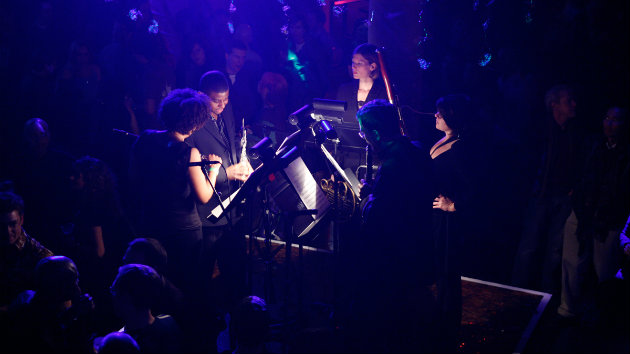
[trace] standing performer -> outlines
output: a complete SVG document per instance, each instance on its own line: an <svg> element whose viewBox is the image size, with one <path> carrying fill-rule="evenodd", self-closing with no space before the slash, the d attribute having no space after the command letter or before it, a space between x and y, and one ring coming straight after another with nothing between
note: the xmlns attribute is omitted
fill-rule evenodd
<svg viewBox="0 0 630 354"><path fill-rule="evenodd" d="M371 191L363 210L363 223L359 242L351 316L348 325L350 351L355 352L434 352L436 342L433 330L436 312L436 304L430 288L435 281L433 249L433 239L430 231L431 217L430 201L432 197L430 162L427 156L406 137L401 135L396 108L383 100L376 100L366 104L358 113L361 135L373 149L382 162L372 186L363 185L362 190L369 187Z"/></svg>
<svg viewBox="0 0 630 354"><path fill-rule="evenodd" d="M173 281L184 290L190 290L192 279L189 267L197 268L195 252L202 237L201 224L195 202L207 203L214 195L211 184L216 184L218 170L211 169L208 180L199 166L189 166L190 163L201 162L201 156L198 149L187 145L184 140L197 130L201 128L208 118L210 109L207 95L188 89L173 90L162 102L159 111L159 116L167 131L145 131L133 145L130 166L130 172L133 188L138 194L141 212L140 231L145 235L153 237L161 241L167 250L170 260L169 265ZM210 160L221 161L221 156L211 155Z"/></svg>
<svg viewBox="0 0 630 354"><path fill-rule="evenodd" d="M440 307L440 334L445 337L448 344L446 351L456 351L457 332L460 325L462 311L460 254L462 229L466 229L469 235L472 229L462 227L469 212L472 189L472 168L467 167L472 158L467 157L466 153L471 149L471 145L466 141L467 123L472 117L471 103L468 97L464 95L448 95L437 100L436 129L444 133L444 137L434 144L430 151L435 173L436 187L433 204L434 213L433 218L433 229L436 242L438 303ZM468 248L468 253L474 250Z"/></svg>
<svg viewBox="0 0 630 354"><path fill-rule="evenodd" d="M380 75L380 70L376 45L365 43L356 47L353 53L351 66L352 70L353 81L341 85L338 89L336 99L348 102L347 109L343 117L343 123L339 129L337 129L341 143L342 156L337 156L342 166L351 168L354 171L360 163L362 156L362 151L352 152L347 149L345 151L343 146L363 146L363 142L359 141L356 137L356 131L359 129L356 117L357 111L366 103L375 99L387 99L387 94L386 89Z"/></svg>
<svg viewBox="0 0 630 354"><path fill-rule="evenodd" d="M215 188L220 198L216 198L207 203L199 203L198 209L202 224L204 243L204 264L212 275L213 264L217 260L221 275L219 279L219 303L224 306L230 307L231 303L239 300L246 295L246 255L244 238L231 232L230 223L236 223L236 212L229 213L230 219L224 217L216 223L210 222L207 218L215 207L219 206L220 199L224 200L237 190L240 182L246 181L252 171L250 164L246 161L239 161L239 156L241 151L237 134L236 121L233 115L232 106L229 101L229 83L224 74L218 71L211 71L204 74L200 81L199 87L210 99L210 106L209 119L202 128L190 136L185 142L198 149L202 155L215 154L222 160L223 168L213 164L211 170L216 169L217 176Z"/></svg>

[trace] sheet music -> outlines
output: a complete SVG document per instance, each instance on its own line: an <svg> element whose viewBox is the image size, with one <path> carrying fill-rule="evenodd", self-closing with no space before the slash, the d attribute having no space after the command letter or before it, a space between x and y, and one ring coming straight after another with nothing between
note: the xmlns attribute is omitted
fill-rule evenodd
<svg viewBox="0 0 630 354"><path fill-rule="evenodd" d="M240 188L239 188L227 198L222 201L223 208L220 206L222 205L218 205L212 210L211 215L217 218L222 214L223 209L227 207L235 197L236 195L240 190Z"/></svg>
<svg viewBox="0 0 630 354"><path fill-rule="evenodd" d="M307 209L317 209L318 213L315 219L318 219L324 215L328 210L330 204L326 196L317 183L301 158L298 158L290 163L284 171Z"/></svg>
<svg viewBox="0 0 630 354"><path fill-rule="evenodd" d="M349 178L345 170L343 170L334 158L322 143L321 148L322 152L323 152L329 161L344 180L346 182L350 185L355 195L359 196L359 194L358 183L353 183L354 181L350 179ZM356 177L354 177L354 180L356 180Z"/></svg>

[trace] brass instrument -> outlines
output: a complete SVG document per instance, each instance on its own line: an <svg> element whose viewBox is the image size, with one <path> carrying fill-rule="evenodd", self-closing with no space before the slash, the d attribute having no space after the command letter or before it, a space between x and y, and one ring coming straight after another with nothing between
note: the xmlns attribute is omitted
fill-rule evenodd
<svg viewBox="0 0 630 354"><path fill-rule="evenodd" d="M327 179L322 179L320 182L320 186L326 195L329 201L333 205L337 205L338 221L347 221L351 219L357 208L359 202L358 197L347 182L343 181L337 181L337 204L335 200L335 181Z"/></svg>

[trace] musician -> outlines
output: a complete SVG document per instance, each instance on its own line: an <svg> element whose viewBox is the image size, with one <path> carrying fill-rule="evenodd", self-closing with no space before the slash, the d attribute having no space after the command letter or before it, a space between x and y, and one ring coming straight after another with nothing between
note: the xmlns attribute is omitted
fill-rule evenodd
<svg viewBox="0 0 630 354"><path fill-rule="evenodd" d="M398 117L395 107L383 100L374 100L363 106L357 115L360 127L360 134L367 142L382 161L363 210L363 221L359 243L351 319L349 323L350 342L360 347L348 348L357 352L431 352L435 341L432 323L435 319L436 305L429 287L435 282L430 203L432 196L430 161L424 152L400 133Z"/></svg>
<svg viewBox="0 0 630 354"><path fill-rule="evenodd" d="M206 218L219 204L220 200L225 200L239 188L239 182L245 182L253 170L248 161L239 161L240 155L240 141L237 136L237 123L234 118L229 98L230 93L228 81L224 74L218 71L211 71L206 73L201 77L199 87L210 99L209 119L202 128L191 135L186 142L199 150L202 155L213 154L219 156L224 166L214 165L209 169L217 174L215 188L219 197L211 200L207 203L199 203L198 207L199 215L201 219L204 242L204 261L211 275L215 260L217 259L222 278L234 283L224 288L228 293L222 293L225 299L234 297L240 299L244 295L246 258L244 240L232 234L230 228L236 221L236 212L230 213L230 219L224 217L215 224Z"/></svg>
<svg viewBox="0 0 630 354"><path fill-rule="evenodd" d="M192 269L197 269L195 252L202 237L201 224L195 202L207 203L214 195L210 184L216 183L218 170L210 170L208 182L199 166L190 167L188 163L201 162L201 154L197 148L192 148L183 141L193 133L201 128L208 118L210 109L207 95L188 89L178 89L173 91L162 101L158 114L167 131L145 131L137 140L132 148L130 166L130 175L133 188L140 202L141 215L139 229L143 234L160 240L165 247L171 259L173 281L184 291L191 291L194 284ZM211 155L210 160L221 161L221 156Z"/></svg>
<svg viewBox="0 0 630 354"><path fill-rule="evenodd" d="M387 94L385 86L380 77L380 69L376 45L365 43L356 47L353 53L351 65L353 81L341 85L338 89L336 99L342 101L346 101L348 105L343 117L343 124L337 129L341 143L340 150L345 151L338 158L344 167L349 167L354 171L359 164L362 154L359 150L356 154L351 153L348 149L344 150L344 146L363 146L363 142L358 139L356 133L359 129L356 117L357 111L367 102L377 99L387 99Z"/></svg>

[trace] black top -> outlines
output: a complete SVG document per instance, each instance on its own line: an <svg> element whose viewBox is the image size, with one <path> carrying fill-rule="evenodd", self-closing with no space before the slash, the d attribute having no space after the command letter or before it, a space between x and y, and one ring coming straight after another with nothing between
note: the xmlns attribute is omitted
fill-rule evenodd
<svg viewBox="0 0 630 354"><path fill-rule="evenodd" d="M190 160L191 147L184 142L175 141L166 131L151 131L147 130L137 140L132 149L130 168L130 173L133 189L138 195L141 212L141 229L149 234L158 236L168 232L187 230L193 230L201 226L195 203L196 198L189 182L188 164Z"/></svg>
<svg viewBox="0 0 630 354"><path fill-rule="evenodd" d="M237 131L235 121L232 112L232 105L229 103L217 120L209 119L203 127L191 135L186 141L189 145L197 148L202 155L213 154L220 156L224 167L226 168L237 163L240 156L240 140L237 136ZM229 197L230 193L236 191L238 187L238 183L233 181L229 183L225 170L221 168L217 177L215 187L220 198L224 199ZM206 218L219 203L219 198L213 196L207 204L198 204L198 211L204 226L208 226L223 225L227 223L227 219L223 218L215 224L209 222ZM219 121L223 122L224 133L227 140L227 144L219 129L221 125Z"/></svg>
<svg viewBox="0 0 630 354"><path fill-rule="evenodd" d="M367 102L377 99L387 99L386 89L382 80L376 79L364 103L359 104L357 97L359 86L359 80L355 80L341 85L338 89L336 100L347 101L347 109L343 116L343 123L336 126L340 141L342 145L359 146L365 146L365 142L358 136L359 124L356 116L359 109Z"/></svg>

